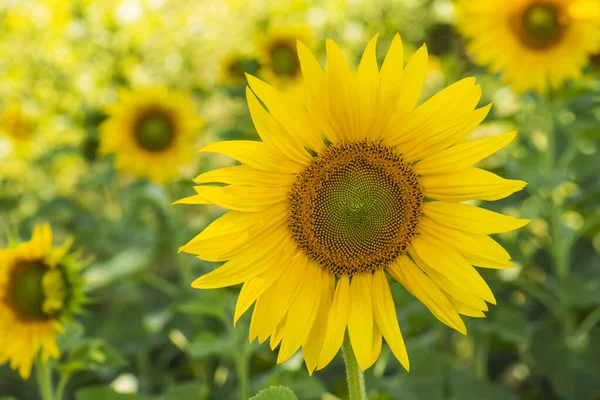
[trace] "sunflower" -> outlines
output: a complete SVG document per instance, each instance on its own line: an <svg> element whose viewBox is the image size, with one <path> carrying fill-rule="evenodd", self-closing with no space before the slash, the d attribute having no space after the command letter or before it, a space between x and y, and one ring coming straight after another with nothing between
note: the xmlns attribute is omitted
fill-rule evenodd
<svg viewBox="0 0 600 400"><path fill-rule="evenodd" d="M71 242L67 241L62 247L53 247L52 231L48 224L36 226L30 241L18 244L15 248L0 249L0 364L10 361L10 367L18 371L23 379L27 379L30 375L33 363L39 355L44 363L50 358L58 358L59 352L56 341L56 335L64 330L63 323L69 321L74 314L81 311L81 306L85 301L82 289L82 282L79 272L82 266L75 254L69 252Z"/></svg>
<svg viewBox="0 0 600 400"><path fill-rule="evenodd" d="M10 138L13 142L18 143L29 142L33 136L33 124L28 115L17 105L11 105L6 108L0 117L0 132Z"/></svg>
<svg viewBox="0 0 600 400"><path fill-rule="evenodd" d="M312 41L312 33L310 27L306 25L285 26L273 26L264 34L256 36L256 45L259 54L260 70L260 75L268 82L274 85L280 90L296 86L302 81L302 73L296 45L297 41L300 41L311 47Z"/></svg>
<svg viewBox="0 0 600 400"><path fill-rule="evenodd" d="M195 114L195 106L191 98L183 92L161 88L147 88L134 91L120 91L120 101L108 107L109 118L100 126L100 151L104 154L115 153L117 168L130 173L137 177L147 177L159 184L177 176L179 168L190 163L194 153L191 145L203 123L200 117Z"/></svg>
<svg viewBox="0 0 600 400"><path fill-rule="evenodd" d="M209 171L197 177L196 195L178 201L183 204L214 204L231 209L180 249L212 262L227 261L222 266L192 282L194 288L218 288L244 283L235 309L235 321L254 304L249 337L263 343L269 336L271 348L279 346L278 363L286 360L301 347L309 373L328 365L338 351L346 333L362 370L376 362L384 337L396 357L406 369L410 368L387 277L392 277L423 303L442 322L462 333L467 333L460 315L483 317L489 303L496 303L492 292L474 267L511 268L510 255L487 234L514 230L528 222L463 203L471 199L498 200L524 188L524 181L507 180L472 165L513 141L515 132L467 142L466 136L485 119L491 105L476 109L482 91L473 78L461 79L416 108L429 62L425 45L403 66L402 40L396 35L380 70L376 60L376 37L368 44L356 73L352 72L335 42L327 41L327 69L325 73L305 44L297 44L308 96L306 109L285 98L277 90L255 77L248 76L247 101L253 121L262 141L223 141L206 146L202 152L220 153L240 161L240 165Z"/></svg>
<svg viewBox="0 0 600 400"><path fill-rule="evenodd" d="M221 59L219 67L219 80L223 85L232 87L235 86L239 86L246 83L245 74L250 68L251 61L249 58L234 52L226 55Z"/></svg>
<svg viewBox="0 0 600 400"><path fill-rule="evenodd" d="M579 77L583 67L587 64L589 55L600 49L600 24L594 15L592 5L596 1L584 0L516 0L512 1L496 0L482 1L458 0L458 27L469 41L468 50L474 54L477 62L482 65L489 65L493 72L503 72L503 82L512 83L515 91L524 92L531 89L544 94L550 87L559 87L565 80Z"/></svg>

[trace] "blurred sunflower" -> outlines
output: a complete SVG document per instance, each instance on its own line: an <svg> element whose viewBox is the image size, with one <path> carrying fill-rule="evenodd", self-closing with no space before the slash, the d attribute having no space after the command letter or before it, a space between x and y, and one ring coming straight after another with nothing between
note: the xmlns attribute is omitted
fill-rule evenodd
<svg viewBox="0 0 600 400"><path fill-rule="evenodd" d="M262 343L270 336L272 349L281 344L277 362L284 362L301 347L310 373L327 365L339 350L347 328L352 347L362 370L372 365L379 356L383 337L406 370L409 365L386 272L422 301L439 320L460 332L467 333L460 314L483 318L487 302L496 303L493 294L473 265L486 268L511 268L510 255L487 234L515 230L528 222L462 203L470 199L495 200L506 197L526 186L524 181L509 180L471 166L511 142L516 132L466 142L467 135L485 119L491 105L476 109L482 90L473 77L456 82L416 108L427 70L428 56L424 45L404 68L401 37L396 35L380 70L376 60L376 37L368 44L356 73L352 73L337 44L327 41L327 71L323 71L306 45L297 44L308 95L306 110L260 80L248 75L247 99L253 121L262 141L226 141L209 145L201 151L228 155L243 164L210 171L197 177L197 195L178 201L183 204L215 204L231 209L180 249L207 261L228 261L222 266L192 282L194 288L218 288L244 283L235 311L235 322L255 302L250 329L250 340L257 338ZM207 185L216 182L227 186Z"/></svg>
<svg viewBox="0 0 600 400"><path fill-rule="evenodd" d="M496 0L484 1L458 0L458 27L469 41L468 50L474 54L478 63L489 66L493 72L503 72L503 82L512 83L515 90L521 92L532 90L544 93L551 87L559 87L565 80L579 77L583 67L587 64L589 55L600 49L600 24L592 11L595 0L518 0L512 1Z"/></svg>
<svg viewBox="0 0 600 400"><path fill-rule="evenodd" d="M134 91L120 91L120 101L106 108L110 117L100 126L100 153L105 154L115 153L117 168L130 173L137 177L146 177L158 183L163 183L178 175L179 168L188 164L192 161L194 153L192 143L203 123L202 119L195 114L195 106L191 98L183 92L161 88L147 88Z"/></svg>
<svg viewBox="0 0 600 400"><path fill-rule="evenodd" d="M258 50L259 60L261 66L260 73L265 80L276 87L281 90L295 87L302 82L302 74L296 46L297 40L305 43L309 48L312 47L312 33L310 27L306 25L296 25L294 26L273 26L264 34L256 35L256 46Z"/></svg>
<svg viewBox="0 0 600 400"><path fill-rule="evenodd" d="M10 105L5 109L0 117L0 133L4 134L14 142L17 143L22 143L29 142L33 136L33 125L29 116L17 105Z"/></svg>
<svg viewBox="0 0 600 400"><path fill-rule="evenodd" d="M49 224L35 226L31 241L18 244L15 248L0 249L0 364L10 361L10 367L18 371L23 379L27 379L30 375L33 363L39 354L43 363L51 357L58 358L59 352L56 341L56 334L64 330L63 323L69 321L75 313L80 312L85 299L82 289L82 282L79 272L82 267L75 254L69 252L71 242L68 241L60 247L52 247L53 236Z"/></svg>
<svg viewBox="0 0 600 400"><path fill-rule="evenodd" d="M221 60L219 66L219 82L227 86L240 86L246 82L245 75L246 72L252 72L247 70L247 66L249 59L238 53L231 53L224 56Z"/></svg>

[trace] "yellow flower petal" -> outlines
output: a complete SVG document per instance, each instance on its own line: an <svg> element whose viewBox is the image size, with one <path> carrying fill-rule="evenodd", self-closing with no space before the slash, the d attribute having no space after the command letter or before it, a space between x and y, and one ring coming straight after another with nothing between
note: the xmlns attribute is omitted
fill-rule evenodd
<svg viewBox="0 0 600 400"><path fill-rule="evenodd" d="M506 197L522 189L527 183L519 180L510 180L502 178L495 174L481 169L471 167L457 172L422 176L421 180L425 196L438 200L456 202L460 202L473 199L488 200L498 200Z"/></svg>
<svg viewBox="0 0 600 400"><path fill-rule="evenodd" d="M422 175L427 174L445 173L454 172L469 167L501 149L511 142L516 137L516 131L477 140L471 141L453 146L447 149L422 159L415 166L415 172Z"/></svg>
<svg viewBox="0 0 600 400"><path fill-rule="evenodd" d="M436 201L434 202L428 202L423 204L423 213L433 220L443 225L460 230L485 234L507 232L520 228L526 225L530 220L524 219L519 219L497 213L481 208L467 204Z"/></svg>
<svg viewBox="0 0 600 400"><path fill-rule="evenodd" d="M381 270L374 273L372 285L373 307L374 318L377 326L388 344L394 355L405 368L408 371L410 367L407 353L398 322L395 308L391 292L384 271Z"/></svg>
<svg viewBox="0 0 600 400"><path fill-rule="evenodd" d="M350 283L348 275L342 275L338 281L330 311L328 317L327 330L322 349L318 359L317 371L328 365L338 352L343 342L349 317L350 303Z"/></svg>
<svg viewBox="0 0 600 400"><path fill-rule="evenodd" d="M393 263L388 268L388 272L414 296L426 306L436 318L450 327L466 335L466 328L462 320L450 301L435 283L426 275L406 256L401 256Z"/></svg>
<svg viewBox="0 0 600 400"><path fill-rule="evenodd" d="M365 371L369 366L372 341L373 309L371 285L372 287L372 273L352 275L350 287L350 311L348 321L348 330L351 343L359 365Z"/></svg>

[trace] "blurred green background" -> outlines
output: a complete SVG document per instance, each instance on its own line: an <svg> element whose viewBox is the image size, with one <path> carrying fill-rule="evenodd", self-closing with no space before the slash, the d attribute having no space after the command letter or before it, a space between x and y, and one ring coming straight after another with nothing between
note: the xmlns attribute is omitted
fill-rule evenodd
<svg viewBox="0 0 600 400"><path fill-rule="evenodd" d="M237 399L242 386L252 395L271 385L287 385L301 399L344 399L347 394L342 357L309 378L299 353L281 366L267 345L247 344L248 314L234 329L231 318L239 288L204 291L189 288L193 279L216 266L176 251L224 210L214 206L170 206L174 200L193 194L191 179L200 173L230 162L218 156L201 154L170 183L161 186L114 169L113 157L98 154L98 126L106 117L106 107L117 101L119 88L168 87L189 93L206 125L196 133L195 149L221 139L257 139L245 103L244 82L223 76L229 59L240 60L238 68L270 80L273 74L264 63L262 44L272 35L309 31L312 49L323 60L325 38L334 38L355 64L370 37L379 32L378 54L382 59L395 32L402 34L407 57L425 41L431 55L423 99L463 77L476 76L483 89L482 103L495 102L489 117L472 135L482 137L517 129L521 135L506 149L481 163L501 176L528 181L525 191L484 207L533 220L524 230L495 236L516 261L515 269L481 271L499 300L484 319L466 319L469 335L464 337L441 324L398 284L391 286L411 361L411 373L405 372L385 346L379 361L365 373L370 398L409 400L600 400L600 128L600 69L590 65L581 79L554 93L552 103L533 94L518 95L498 83L498 77L473 64L456 29L453 5L449 0L246 1L238 0L2 0L0 7L0 113L17 117L21 140L7 132L16 124L0 123L0 231L28 239L36 222L50 221L58 240L71 235L90 263L83 273L91 303L59 339L62 352L55 378L66 382L65 399L90 400L168 400ZM4 364L0 368L0 399L38 399L35 379L23 380ZM293 82L272 80L282 90L295 90ZM6 247L6 235L0 235L0 247Z"/></svg>

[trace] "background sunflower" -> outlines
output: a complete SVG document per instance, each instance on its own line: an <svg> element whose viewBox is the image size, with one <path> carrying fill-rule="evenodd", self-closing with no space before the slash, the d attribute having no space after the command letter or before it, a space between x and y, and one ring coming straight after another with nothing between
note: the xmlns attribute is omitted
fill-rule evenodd
<svg viewBox="0 0 600 400"><path fill-rule="evenodd" d="M163 183L167 180L177 176L180 168L191 163L193 155L193 143L202 125L202 119L196 115L194 102L184 93L161 88L152 88L133 91L124 91L119 92L120 100L107 108L108 118L100 127L100 152L106 154L115 154L117 168L130 173L137 177L147 177L159 183Z"/></svg>

